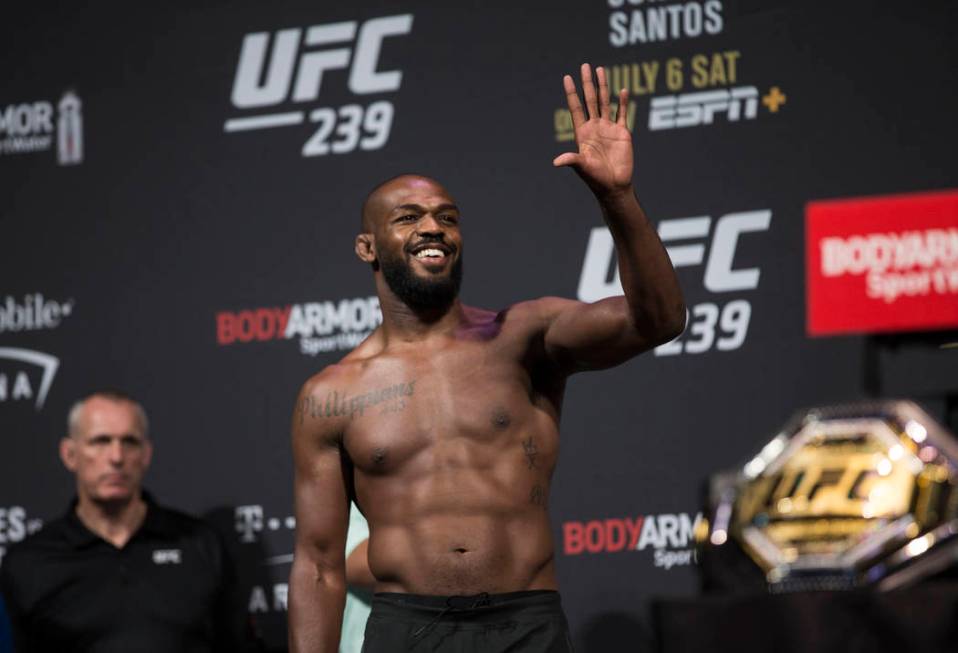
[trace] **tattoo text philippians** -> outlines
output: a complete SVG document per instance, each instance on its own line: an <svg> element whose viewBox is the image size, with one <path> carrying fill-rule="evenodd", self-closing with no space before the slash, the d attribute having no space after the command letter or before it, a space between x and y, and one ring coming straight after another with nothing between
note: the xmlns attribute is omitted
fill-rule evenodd
<svg viewBox="0 0 958 653"><path fill-rule="evenodd" d="M307 417L317 419L321 418L344 417L351 419L358 415L363 416L365 412L379 405L381 413L402 411L406 405L405 398L413 396L415 380L404 383L401 383L365 393L350 395L346 392L334 391L326 393L325 402L311 396L304 398L299 407L299 423L303 423Z"/></svg>

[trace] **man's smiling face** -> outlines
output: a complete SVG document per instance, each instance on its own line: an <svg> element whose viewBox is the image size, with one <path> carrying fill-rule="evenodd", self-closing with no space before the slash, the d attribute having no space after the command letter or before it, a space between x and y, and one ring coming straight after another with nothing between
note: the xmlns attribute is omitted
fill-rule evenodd
<svg viewBox="0 0 958 653"><path fill-rule="evenodd" d="M373 193L364 212L364 225L374 237L376 260L390 289L405 303L413 309L433 309L448 306L458 295L462 272L462 240L459 228L459 211L450 195L435 180L414 176L403 176L386 183Z"/></svg>

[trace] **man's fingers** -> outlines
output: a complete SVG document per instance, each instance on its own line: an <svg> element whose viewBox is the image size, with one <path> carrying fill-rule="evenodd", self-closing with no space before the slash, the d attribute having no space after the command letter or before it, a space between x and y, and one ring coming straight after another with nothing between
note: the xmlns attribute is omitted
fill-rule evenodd
<svg viewBox="0 0 958 653"><path fill-rule="evenodd" d="M586 120L573 79L570 75L563 76L563 85L567 100L568 107L571 114L574 128L578 129Z"/></svg>
<svg viewBox="0 0 958 653"><path fill-rule="evenodd" d="M624 88L619 91L619 98L617 116L617 123L627 127L627 116L628 92L626 88Z"/></svg>
<svg viewBox="0 0 958 653"><path fill-rule="evenodd" d="M584 96L589 118L596 118L599 116L595 86L593 81L592 72L590 65L586 63L581 65L581 78Z"/></svg>
<svg viewBox="0 0 958 653"><path fill-rule="evenodd" d="M573 166L578 163L579 157L578 153L566 152L556 157L553 161L553 167Z"/></svg>
<svg viewBox="0 0 958 653"><path fill-rule="evenodd" d="M596 68L596 74L598 82L599 98L599 109L601 118L606 119L611 119L610 97L606 71L602 66Z"/></svg>

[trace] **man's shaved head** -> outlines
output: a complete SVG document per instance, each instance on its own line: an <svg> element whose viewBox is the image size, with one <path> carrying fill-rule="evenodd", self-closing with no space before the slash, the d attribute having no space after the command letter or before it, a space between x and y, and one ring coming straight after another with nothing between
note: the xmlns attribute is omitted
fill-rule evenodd
<svg viewBox="0 0 958 653"><path fill-rule="evenodd" d="M404 183L420 183L434 186L444 190L443 186L436 180L426 176L410 173L405 173L390 178L377 185L367 196L362 206L361 227L363 233L371 233L375 227L377 219L381 216L384 209L382 202L386 194L397 186Z"/></svg>
<svg viewBox="0 0 958 653"><path fill-rule="evenodd" d="M375 274L381 273L385 287L404 303L415 310L434 310L446 307L457 298L462 272L462 240L459 228L459 212L451 196L439 182L429 177L415 174L402 174L384 181L371 191L364 202L362 212L362 230L356 237L356 252L360 259L370 264Z"/></svg>

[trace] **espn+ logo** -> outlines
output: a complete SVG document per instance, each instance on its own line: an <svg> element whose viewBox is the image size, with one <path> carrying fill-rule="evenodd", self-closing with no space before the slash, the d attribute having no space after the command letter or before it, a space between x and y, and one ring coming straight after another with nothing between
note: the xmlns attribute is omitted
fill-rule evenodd
<svg viewBox="0 0 958 653"><path fill-rule="evenodd" d="M749 120L756 119L759 95L758 89L753 86L742 86L729 89L719 89L658 97L651 99L648 126L649 131L656 131L714 124L716 115L724 114L729 122L736 122L743 118Z"/></svg>
<svg viewBox="0 0 958 653"><path fill-rule="evenodd" d="M348 69L347 90L357 96L399 91L402 79L402 70L380 71L378 67L384 40L410 34L413 21L412 13L370 19L360 24L355 20L279 30L273 33L255 32L244 35L231 96L232 106L241 111L255 110L257 115L232 118L225 121L224 130L228 133L302 124L308 120L318 126L302 148L303 157L381 149L388 141L395 112L393 104L385 99L365 106L355 103L334 107L320 106L307 112L301 109L279 110L280 105L310 103L319 99L326 73Z"/></svg>
<svg viewBox="0 0 958 653"><path fill-rule="evenodd" d="M694 533L703 516L699 513L693 516L688 513L664 513L664 514L597 520L564 522L562 528L564 554L569 556L585 554L611 553L652 549L654 565L667 570L675 566L690 565L694 560L694 551L691 547L694 540Z"/></svg>

